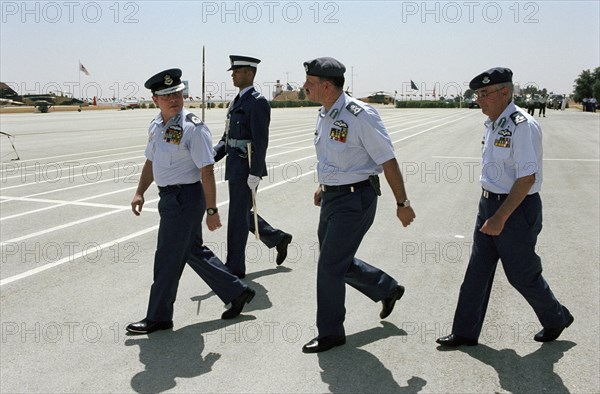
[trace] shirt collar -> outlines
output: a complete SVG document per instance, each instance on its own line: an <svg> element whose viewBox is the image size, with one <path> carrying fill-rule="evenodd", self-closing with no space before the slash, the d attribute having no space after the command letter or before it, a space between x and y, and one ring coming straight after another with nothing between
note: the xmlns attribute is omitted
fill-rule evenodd
<svg viewBox="0 0 600 394"><path fill-rule="evenodd" d="M490 126L494 128L503 120L501 119L505 119L504 124L503 126L507 124L507 120L511 114L512 114L517 111L516 104L515 106L514 101L511 101L497 119L495 124L488 116L488 119L484 123L486 127L490 127Z"/></svg>
<svg viewBox="0 0 600 394"><path fill-rule="evenodd" d="M239 92L239 97L241 98L245 93L254 88L254 86L252 85L249 86L243 89Z"/></svg>
<svg viewBox="0 0 600 394"><path fill-rule="evenodd" d="M336 101L332 106L329 111L326 112L324 107L320 107L319 114L321 118L328 116L333 119L336 119L339 114L343 108L346 104L349 98L345 92L342 92Z"/></svg>

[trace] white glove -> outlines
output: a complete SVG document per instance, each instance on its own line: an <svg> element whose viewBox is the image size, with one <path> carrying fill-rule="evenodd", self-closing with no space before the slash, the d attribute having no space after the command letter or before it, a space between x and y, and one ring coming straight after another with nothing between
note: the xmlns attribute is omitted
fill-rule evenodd
<svg viewBox="0 0 600 394"><path fill-rule="evenodd" d="M251 174L248 176L247 183L249 187L252 191L256 191L258 186L261 179L260 177Z"/></svg>

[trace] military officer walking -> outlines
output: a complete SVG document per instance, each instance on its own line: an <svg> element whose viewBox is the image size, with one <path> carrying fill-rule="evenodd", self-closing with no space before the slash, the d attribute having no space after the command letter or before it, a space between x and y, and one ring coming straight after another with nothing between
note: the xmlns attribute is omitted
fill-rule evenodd
<svg viewBox="0 0 600 394"><path fill-rule="evenodd" d="M471 256L460 291L451 334L436 340L440 345L450 347L477 345L485 316L497 264L500 258L509 283L518 290L532 307L543 327L534 337L535 341L546 342L555 340L574 320L568 309L558 302L542 275L541 259L535 252L537 237L542 228L542 205L539 193L543 178L542 155L542 131L535 119L513 103L512 70L505 68L493 68L475 77L470 83L470 89L476 91L478 103L484 114L488 116L484 138L481 183L483 189L475 229Z"/></svg>
<svg viewBox="0 0 600 394"><path fill-rule="evenodd" d="M254 233L255 229L252 208L252 193L256 191L262 177L267 175L265 158L268 145L270 116L270 107L267 99L254 89L254 80L260 60L252 57L232 55L230 58L233 83L240 91L228 110L225 131L223 137L215 147L217 161L227 156L225 178L228 182L229 196L229 210L227 230L227 253L226 266L237 277L244 278L246 273L245 258L245 250L249 232ZM286 258L288 246L293 236L271 226L258 214L258 228L260 239L269 249L275 247L277 251L276 263L280 266ZM248 142L252 148L250 165L248 161Z"/></svg>
<svg viewBox="0 0 600 394"><path fill-rule="evenodd" d="M146 318L127 326L127 331L137 334L147 334L159 330L173 328L173 309L180 277L187 262L194 270L211 288L225 304L231 303L231 308L223 313L222 319L230 319L240 314L245 304L251 301L256 293L236 277L229 273L221 261L202 242L202 222L204 211L208 205L207 227L212 231L222 226L216 208L216 190L213 170L214 156L209 129L195 116L183 107L183 85L180 69L169 69L155 75L146 81L145 87L151 90L153 102L161 111L149 126L149 140L145 151L146 161L143 167L137 190L131 204L133 213L139 217L144 204L144 194L153 181L157 182L160 198L158 206L160 217L157 248L154 263L154 275Z"/></svg>
<svg viewBox="0 0 600 394"><path fill-rule="evenodd" d="M304 88L309 99L322 104L317 121L315 136L315 145L318 163L317 170L320 185L314 195L314 204L321 207L318 234L320 250L317 272L317 320L318 336L302 347L304 353L322 352L345 343L345 284L349 284L375 302L382 301L381 319L387 318L404 292L404 288L385 272L355 257L361 241L373 222L376 213L377 197L380 193L378 175L383 171L397 202L396 215L406 228L414 219L415 214L407 197L401 172L395 156L393 145L377 111L369 105L352 98L343 92L345 66L335 59L325 57L305 62L306 80Z"/></svg>

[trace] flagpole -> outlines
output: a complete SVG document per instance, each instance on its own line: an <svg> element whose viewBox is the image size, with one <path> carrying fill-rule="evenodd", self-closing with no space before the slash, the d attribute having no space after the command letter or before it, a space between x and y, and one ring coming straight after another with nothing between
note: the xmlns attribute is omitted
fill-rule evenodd
<svg viewBox="0 0 600 394"><path fill-rule="evenodd" d="M203 44L202 59L202 120L204 123L205 117L205 47Z"/></svg>
<svg viewBox="0 0 600 394"><path fill-rule="evenodd" d="M79 58L78 63L79 61L78 68L78 83L80 95L81 97L81 62ZM73 94L74 95L75 95L74 91ZM75 98L74 96L73 98Z"/></svg>

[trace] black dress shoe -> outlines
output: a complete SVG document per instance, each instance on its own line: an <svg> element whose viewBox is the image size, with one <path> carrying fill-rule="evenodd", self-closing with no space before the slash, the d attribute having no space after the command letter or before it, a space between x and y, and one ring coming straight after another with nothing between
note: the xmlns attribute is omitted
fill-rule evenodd
<svg viewBox="0 0 600 394"><path fill-rule="evenodd" d="M243 309L245 304L249 303L253 299L255 295L255 291L247 287L241 294L241 295L234 299L231 303L231 307L226 311L222 315L222 319L231 319L237 317L241 313Z"/></svg>
<svg viewBox="0 0 600 394"><path fill-rule="evenodd" d="M288 246L291 242L292 240L292 235L287 233L286 233L280 243L276 245L277 255L276 259L276 263L277 265L281 265L283 263L287 256L287 252Z"/></svg>
<svg viewBox="0 0 600 394"><path fill-rule="evenodd" d="M456 347L464 345L469 346L474 346L478 344L477 339L471 339L459 336L454 334L450 334L450 335L443 337L437 339L436 342L443 346L452 347Z"/></svg>
<svg viewBox="0 0 600 394"><path fill-rule="evenodd" d="M148 334L160 330L165 330L173 328L173 321L162 321L156 322L148 319L144 319L138 322L129 324L126 328L128 332L136 334Z"/></svg>
<svg viewBox="0 0 600 394"><path fill-rule="evenodd" d="M383 303L382 309L380 313L380 319L384 319L389 316L392 312L394 308L396 302L403 296L405 289L403 286L399 285L393 291L390 296L382 300L382 305Z"/></svg>
<svg viewBox="0 0 600 394"><path fill-rule="evenodd" d="M571 315L571 316L567 323L563 326L558 328L550 329L544 328L538 333L534 336L534 340L538 342L548 342L556 340L561 334L563 330L571 325L575 318Z"/></svg>
<svg viewBox="0 0 600 394"><path fill-rule="evenodd" d="M335 337L331 336L326 336L328 337L318 338L318 337L305 344L302 349L303 353L316 353L326 351L334 347L340 346L346 343L346 336Z"/></svg>

